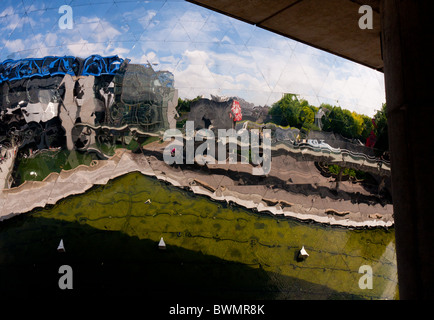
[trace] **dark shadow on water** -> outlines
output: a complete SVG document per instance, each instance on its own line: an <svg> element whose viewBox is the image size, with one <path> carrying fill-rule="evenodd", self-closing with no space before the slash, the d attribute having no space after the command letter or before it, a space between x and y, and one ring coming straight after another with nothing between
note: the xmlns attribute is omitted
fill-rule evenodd
<svg viewBox="0 0 434 320"><path fill-rule="evenodd" d="M174 299L178 300L191 299L266 299L360 299L361 297L332 290L326 287L243 264L224 260L213 256L175 246L170 246L170 238L166 240L167 250L158 250L158 242L129 236L122 232L100 230L78 223L23 215L0 223L0 296L34 297L39 296L85 296L89 297L116 296L138 296L148 299ZM73 271L73 290L59 290L58 282L61 276L58 269L63 265L70 265ZM66 252L60 254L57 249L60 239L63 239Z"/></svg>

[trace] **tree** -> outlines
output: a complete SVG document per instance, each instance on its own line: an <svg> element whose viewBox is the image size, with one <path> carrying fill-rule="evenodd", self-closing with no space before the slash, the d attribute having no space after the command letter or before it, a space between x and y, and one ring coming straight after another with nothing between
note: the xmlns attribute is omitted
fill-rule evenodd
<svg viewBox="0 0 434 320"><path fill-rule="evenodd" d="M191 103L200 99L202 98L198 96L197 97L191 100L189 99L184 100L180 98L178 98L178 103L177 110L180 112L188 112L190 111L190 107Z"/></svg>
<svg viewBox="0 0 434 320"><path fill-rule="evenodd" d="M307 132L309 132L311 129L314 122L315 113L314 112L311 108L307 106L303 106L300 111L299 116L299 121L301 124L301 129L302 129Z"/></svg>
<svg viewBox="0 0 434 320"><path fill-rule="evenodd" d="M341 108L339 107L334 106L332 107L327 105L327 106L330 111L326 115L325 120L323 120L323 130L326 131L339 133L343 132L344 128L344 116Z"/></svg>
<svg viewBox="0 0 434 320"><path fill-rule="evenodd" d="M332 106L328 104L321 104L320 108L326 113L322 118L322 130L337 133L347 138L356 139L366 142L374 127L373 123L371 118L365 115L350 111L337 106ZM296 127L307 133L311 130L320 130L314 125L315 115L319 110L319 108L311 105L304 99L299 100L294 94L285 94L280 100L273 104L269 112L274 122L279 125ZM385 104L381 110L374 116L377 127L374 132L377 136L381 137L380 146L384 150L388 149L387 130L387 120L385 116Z"/></svg>
<svg viewBox="0 0 434 320"><path fill-rule="evenodd" d="M339 107L333 106L335 107L331 107L331 111L326 115L326 119L324 121L323 130L338 133L345 137L350 138L359 138L358 131L363 131L358 128L358 122L350 111ZM331 106L327 106L328 110Z"/></svg>
<svg viewBox="0 0 434 320"><path fill-rule="evenodd" d="M269 113L272 117L274 122L279 125L284 126L292 126L298 127L299 123L298 117L300 110L300 103L297 98L294 94L285 94L280 100L273 104L272 108L270 109Z"/></svg>
<svg viewBox="0 0 434 320"><path fill-rule="evenodd" d="M363 115L363 129L361 133L361 141L366 141L366 139L367 139L374 128L372 121L372 120L370 117Z"/></svg>
<svg viewBox="0 0 434 320"><path fill-rule="evenodd" d="M388 134L388 128L386 110L386 104L383 104L381 110L378 110L374 116L375 125L376 127L374 131L376 135L377 139L375 146L376 149L379 149L380 152L388 151L389 149Z"/></svg>
<svg viewBox="0 0 434 320"><path fill-rule="evenodd" d="M319 108L309 105L308 101L303 99L299 100L294 94L285 94L282 98L273 105L269 112L274 122L279 125L286 126L297 127L295 128L303 129L306 133L313 128L315 114Z"/></svg>
<svg viewBox="0 0 434 320"><path fill-rule="evenodd" d="M341 132L342 135L348 138L356 138L358 137L357 132L357 126L354 118L352 115L351 111L347 110L348 109L343 109L344 119L344 128L343 132Z"/></svg>
<svg viewBox="0 0 434 320"><path fill-rule="evenodd" d="M363 115L361 115L353 111L351 114L353 118L355 126L355 130L356 134L357 137L361 137L364 127L364 120Z"/></svg>

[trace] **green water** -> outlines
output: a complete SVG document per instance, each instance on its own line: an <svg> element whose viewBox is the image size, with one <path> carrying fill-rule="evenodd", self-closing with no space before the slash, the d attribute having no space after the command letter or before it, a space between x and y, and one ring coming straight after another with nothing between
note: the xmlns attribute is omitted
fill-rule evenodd
<svg viewBox="0 0 434 320"><path fill-rule="evenodd" d="M82 164L89 165L93 160L97 160L96 154L83 153L73 150L45 150L29 158L23 158L19 159L17 168L14 174L17 182L32 181L41 181L52 172L59 172L62 170L70 170Z"/></svg>
<svg viewBox="0 0 434 320"><path fill-rule="evenodd" d="M73 294L94 293L111 295L130 294L157 297L160 293L166 297L292 299L398 299L394 233L393 229L354 230L304 223L285 218L256 213L210 200L137 173L132 173L114 180L103 186L97 186L85 194L67 198L50 208L39 209L0 223L0 293L58 292L58 268L63 264L69 264L74 271L74 288L68 292ZM370 265L373 271L373 288L363 290L359 288L359 268L363 265ZM297 251L304 245L310 255L307 260L300 262L296 260ZM56 249L61 237L64 241L66 253L58 253ZM161 236L168 248L162 251L157 248ZM145 203L148 198L152 203Z"/></svg>
<svg viewBox="0 0 434 320"><path fill-rule="evenodd" d="M59 173L60 171L73 169L80 165L90 165L93 160L98 160L96 153L82 152L74 150L44 150L30 157L17 160L18 165L16 167L13 174L15 181L15 185L18 185L25 181L41 181L47 177L50 173L55 172ZM114 156L116 148L125 148L128 150L134 150L141 146L160 140L160 137L142 137L139 142L134 139L128 139L126 145L122 145L121 143L113 144L96 144L92 147L103 151L103 153L109 156Z"/></svg>

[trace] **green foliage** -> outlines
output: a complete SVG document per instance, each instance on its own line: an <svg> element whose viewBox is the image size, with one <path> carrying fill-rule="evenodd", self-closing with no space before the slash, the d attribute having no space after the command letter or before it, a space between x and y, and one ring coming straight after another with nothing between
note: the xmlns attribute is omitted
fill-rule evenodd
<svg viewBox="0 0 434 320"><path fill-rule="evenodd" d="M363 123L362 127L363 127L361 134L362 141L366 141L366 140L369 136L371 132L374 128L372 121L373 120L369 117L364 115L362 115L363 119Z"/></svg>
<svg viewBox="0 0 434 320"><path fill-rule="evenodd" d="M339 174L340 170L340 167L337 165L329 165L328 168L329 172L333 174L337 174L335 175Z"/></svg>
<svg viewBox="0 0 434 320"><path fill-rule="evenodd" d="M388 128L386 112L386 104L383 104L381 110L377 111L375 115L374 114L374 119L377 127L376 127L374 131L377 137L377 141L375 147L376 148L380 150L380 152L386 151L389 149L388 136Z"/></svg>
<svg viewBox="0 0 434 320"><path fill-rule="evenodd" d="M360 135L358 135L358 131L363 131L358 129L357 124L359 123L355 119L352 114L349 110L343 109L341 107L333 106L331 110L327 115L323 121L323 130L338 133L345 137L350 138L360 138Z"/></svg>
<svg viewBox="0 0 434 320"><path fill-rule="evenodd" d="M141 143L141 145L142 147L153 142L161 140L160 139L160 137L152 136L145 138Z"/></svg>
<svg viewBox="0 0 434 320"><path fill-rule="evenodd" d="M299 128L302 132L307 133L311 130L320 130L315 124L315 115L321 107L325 114L322 119L322 130L337 133L347 138L354 139L358 139L365 143L373 129L377 137L377 141L375 148L380 149L380 152L388 150L388 136L386 112L386 107L384 104L381 110L376 113L374 118L378 128L374 128L371 117L347 110L340 107L327 104L322 104L319 108L311 105L305 100L300 100L293 94L285 94L280 100L275 103L269 111L273 122L282 126L289 126Z"/></svg>
<svg viewBox="0 0 434 320"><path fill-rule="evenodd" d="M333 174L337 176L342 169L342 176L349 176L355 178L359 180L362 180L366 178L366 173L362 171L349 168L344 168L337 165L329 165L328 167L328 171Z"/></svg>
<svg viewBox="0 0 434 320"><path fill-rule="evenodd" d="M190 110L190 104L189 100L184 100L180 98L178 98L178 104L177 108L179 112L189 112Z"/></svg>
<svg viewBox="0 0 434 320"><path fill-rule="evenodd" d="M136 139L132 138L134 139L131 139L131 140L127 146L127 149L130 150L134 151L135 150L140 147L140 146Z"/></svg>
<svg viewBox="0 0 434 320"><path fill-rule="evenodd" d="M178 104L177 108L178 112L188 112L190 111L190 107L191 103L196 101L202 98L198 96L197 97L191 100L189 99L184 100L180 98L178 98Z"/></svg>
<svg viewBox="0 0 434 320"><path fill-rule="evenodd" d="M17 183L27 181L41 181L53 172L59 172L62 170L70 170L82 164L89 166L92 160L96 160L99 158L93 153L84 153L74 150L59 150L61 151L45 150L47 151L42 151L31 157L27 158L18 158L16 163L18 163L14 178Z"/></svg>
<svg viewBox="0 0 434 320"><path fill-rule="evenodd" d="M300 111L299 114L299 119L301 124L302 122L302 126L305 125L309 125L314 123L314 118L315 114L313 110L307 106L303 106Z"/></svg>
<svg viewBox="0 0 434 320"><path fill-rule="evenodd" d="M177 121L176 126L176 128L181 129L183 128L185 124L188 119L185 119Z"/></svg>
<svg viewBox="0 0 434 320"><path fill-rule="evenodd" d="M269 113L272 117L274 123L283 126L289 126L298 128L303 130L307 132L313 128L315 114L319 109L313 106L312 106L305 100L298 100L295 94L285 94L282 99L275 103L270 110Z"/></svg>

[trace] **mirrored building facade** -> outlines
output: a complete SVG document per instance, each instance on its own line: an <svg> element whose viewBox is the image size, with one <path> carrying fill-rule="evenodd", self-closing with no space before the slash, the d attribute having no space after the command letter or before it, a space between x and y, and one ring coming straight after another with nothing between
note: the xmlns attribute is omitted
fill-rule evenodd
<svg viewBox="0 0 434 320"><path fill-rule="evenodd" d="M216 128L218 123L231 128L230 119L222 115L215 119L209 119L218 109L206 106L231 100L240 101L244 121L269 122L268 109L286 94L290 93L318 108L323 103L340 106L371 117L384 103L383 74L333 55L186 2L177 0L133 1L102 0L94 3L78 0L16 2L8 0L2 2L0 10L0 58L2 124L0 135L6 145L12 136L33 150L61 146L69 149L106 148L125 144L124 136L131 136L131 131L156 135L169 128L182 128L187 119L197 121L197 128L210 126ZM178 98L189 100L203 98L209 101L195 102L195 108L202 110L203 116L193 113L188 116L179 113ZM321 127L321 119L316 119L315 126ZM305 133L300 138L309 139ZM327 141L333 148L332 141Z"/></svg>
<svg viewBox="0 0 434 320"><path fill-rule="evenodd" d="M156 72L151 65L135 65L116 56L104 57L94 55L83 59L69 56L59 57L32 58L17 60L6 60L0 66L2 98L1 105L1 119L2 123L1 142L8 145L16 144L34 150L60 147L84 149L90 146L98 149L98 142L106 141L109 136L114 140L118 136L131 135L131 129L150 134L157 134L170 127L168 113L170 109L173 115L177 102L177 95L173 75L169 72L160 71Z"/></svg>
<svg viewBox="0 0 434 320"><path fill-rule="evenodd" d="M64 237L66 252L78 263L77 292L128 293L156 297L182 294L189 298L204 293L217 298L341 298L394 299L397 295L394 237L392 200L390 194L390 162L374 146L376 138L372 119L385 101L383 77L381 73L295 41L181 0L20 0L1 0L0 5L0 223L6 222L0 234L2 253L0 269L10 277L1 280L6 292L36 292L48 284L45 266L56 269L58 236ZM376 289L363 291L357 284L359 265L373 265ZM235 140L234 146L216 133L220 130L247 134L247 142ZM200 160L214 160L204 139L215 144L220 163ZM163 139L169 128L181 134L181 139ZM253 171L266 167L255 158L269 159L269 169L257 175ZM304 261L296 260L300 248L305 248L310 256ZM155 249L163 236L167 246L166 255ZM345 136L332 129L357 128ZM180 151L180 162L168 162L164 156L176 158ZM187 163L187 145L192 146L191 162ZM24 223L13 223L13 218L20 213ZM192 123L192 136L186 134L187 122ZM253 131L257 132L255 146L253 153ZM46 248L55 242L53 254ZM337 116L332 119L331 113L336 106ZM344 115L353 122L344 124ZM232 163L228 150L234 150Z"/></svg>

